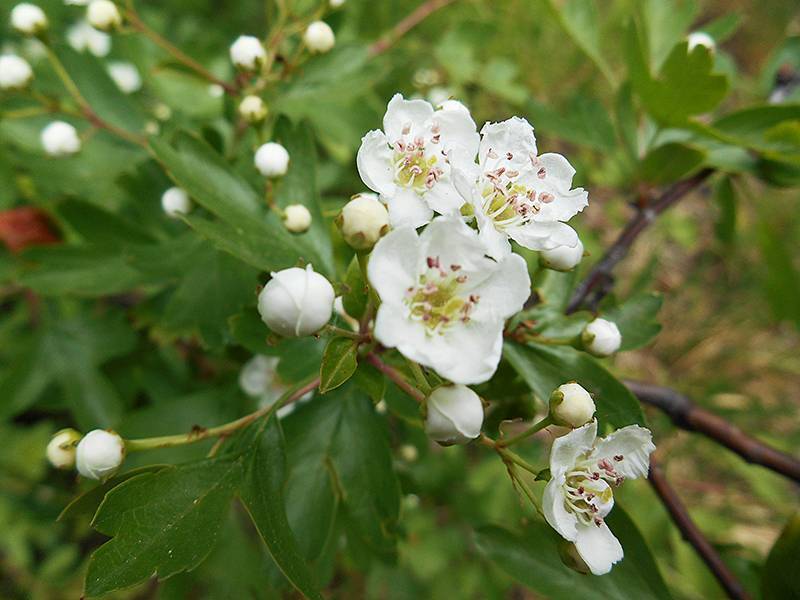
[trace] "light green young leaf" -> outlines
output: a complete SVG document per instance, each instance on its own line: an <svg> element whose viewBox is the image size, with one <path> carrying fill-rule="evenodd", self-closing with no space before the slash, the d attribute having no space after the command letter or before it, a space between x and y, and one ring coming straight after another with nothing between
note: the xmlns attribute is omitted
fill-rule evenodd
<svg viewBox="0 0 800 600"><path fill-rule="evenodd" d="M357 365L357 355L358 345L356 341L348 338L340 337L334 337L329 342L325 349L321 362L319 391L323 394L344 384L355 372Z"/></svg>

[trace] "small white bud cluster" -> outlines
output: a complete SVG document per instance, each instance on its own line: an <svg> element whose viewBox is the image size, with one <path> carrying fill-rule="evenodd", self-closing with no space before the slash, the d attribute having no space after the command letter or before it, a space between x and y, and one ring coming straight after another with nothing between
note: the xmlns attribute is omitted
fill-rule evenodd
<svg viewBox="0 0 800 600"><path fill-rule="evenodd" d="M622 339L619 329L615 323L601 318L596 318L584 327L581 338L584 348L587 352L599 357L605 357L614 354L620 347Z"/></svg>
<svg viewBox="0 0 800 600"><path fill-rule="evenodd" d="M577 383L573 382L560 385L550 396L550 416L554 424L575 428L581 427L592 420L596 409L594 401L588 391Z"/></svg>
<svg viewBox="0 0 800 600"><path fill-rule="evenodd" d="M254 71L261 67L266 58L266 53L264 48L259 39L253 36L243 35L236 39L230 48L230 57L233 64L238 68L249 71Z"/></svg>
<svg viewBox="0 0 800 600"><path fill-rule="evenodd" d="M15 90L24 89L29 84L33 77L33 72L28 62L16 55L8 54L0 56L0 89L5 90Z"/></svg>
<svg viewBox="0 0 800 600"><path fill-rule="evenodd" d="M76 453L76 464L78 472L89 479L102 480L112 476L123 462L125 455L125 444L121 437L116 433L112 431L98 429L87 433L78 443Z"/></svg>
<svg viewBox="0 0 800 600"><path fill-rule="evenodd" d="M426 402L427 412L425 430L428 436L442 445L465 444L479 436L483 422L484 413L482 403L479 396L469 388L463 385L447 385L438 387L431 392Z"/></svg>
<svg viewBox="0 0 800 600"><path fill-rule="evenodd" d="M142 81L141 76L138 70L132 63L115 61L108 64L108 71L110 76L120 90L126 94L131 94L140 90L142 86Z"/></svg>
<svg viewBox="0 0 800 600"><path fill-rule="evenodd" d="M255 155L254 163L256 167L263 176L270 178L275 178L285 175L288 169L290 159L288 151L280 144L274 142L270 142L259 147Z"/></svg>
<svg viewBox="0 0 800 600"><path fill-rule="evenodd" d="M313 53L325 53L331 50L335 44L335 34L329 25L323 21L313 21L307 28L303 36L304 41L309 50Z"/></svg>
<svg viewBox="0 0 800 600"><path fill-rule="evenodd" d="M61 121L54 121L45 127L41 133L41 143L46 153L51 156L56 157L67 156L77 153L81 147L81 142L75 127L68 123Z"/></svg>
<svg viewBox="0 0 800 600"><path fill-rule="evenodd" d="M283 211L283 221L286 228L293 233L303 233L309 229L312 222L312 216L308 209L303 204L293 204L285 207Z"/></svg>
<svg viewBox="0 0 800 600"><path fill-rule="evenodd" d="M12 27L22 34L34 36L43 33L48 28L48 21L46 16L42 9L38 6L30 3L20 3L12 9L10 17Z"/></svg>
<svg viewBox="0 0 800 600"><path fill-rule="evenodd" d="M249 123L258 123L264 120L268 113L267 105L265 103L259 96L249 95L244 97L239 106L239 113L243 119Z"/></svg>
<svg viewBox="0 0 800 600"><path fill-rule="evenodd" d="M186 191L178 187L171 187L164 192L161 199L162 209L170 218L177 218L190 212L192 207L192 203Z"/></svg>
<svg viewBox="0 0 800 600"><path fill-rule="evenodd" d="M364 193L354 196L343 208L336 221L344 239L352 247L357 250L366 250L372 248L375 244L389 229L389 220L388 211L375 194Z"/></svg>
<svg viewBox="0 0 800 600"><path fill-rule="evenodd" d="M335 296L333 287L326 278L313 270L309 264L305 269L294 267L272 273L272 277L260 293L258 299L258 309L262 319L274 333L287 337L299 337L313 334L323 327L330 319L332 315Z"/></svg>
<svg viewBox="0 0 800 600"><path fill-rule="evenodd" d="M46 448L46 455L48 460L55 468L62 469L70 469L75 465L76 459L76 448L81 438L81 434L77 431L70 428L57 431L52 437Z"/></svg>
<svg viewBox="0 0 800 600"><path fill-rule="evenodd" d="M575 247L565 246L559 246L551 250L545 250L540 253L540 263L547 268L558 271L569 271L576 267L582 260L584 252L584 246L579 239Z"/></svg>
<svg viewBox="0 0 800 600"><path fill-rule="evenodd" d="M115 3L110 0L92 0L87 9L87 20L92 27L104 32L109 32L118 28L122 23L122 17Z"/></svg>

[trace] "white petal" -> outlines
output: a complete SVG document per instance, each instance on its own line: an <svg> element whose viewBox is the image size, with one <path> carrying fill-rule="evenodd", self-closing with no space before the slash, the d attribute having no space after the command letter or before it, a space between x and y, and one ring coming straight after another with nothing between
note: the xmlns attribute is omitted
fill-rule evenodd
<svg viewBox="0 0 800 600"><path fill-rule="evenodd" d="M532 221L525 225L518 227L509 227L507 230L509 237L524 247L533 250L551 250L560 246L575 247L580 239L576 232L567 224L558 221L544 222Z"/></svg>
<svg viewBox="0 0 800 600"><path fill-rule="evenodd" d="M508 235L503 231L498 230L494 225L493 221L487 217L480 207L474 207L479 229L479 239L483 244L487 255L499 261L511 253L511 245L508 239Z"/></svg>
<svg viewBox="0 0 800 600"><path fill-rule="evenodd" d="M481 130L482 137L479 150L479 161L484 170L493 170L501 166L509 170L516 170L520 171L531 168L531 160L535 158L537 153L535 135L532 127L527 120L517 117L513 117L505 121L498 123L486 123ZM495 154L497 158L492 158Z"/></svg>
<svg viewBox="0 0 800 600"><path fill-rule="evenodd" d="M656 449L652 441L652 434L648 429L635 425L630 425L614 432L605 438L598 440L591 455L592 460L607 459L621 475L628 479L647 476L649 469L649 456ZM623 460L615 461L614 456L621 456Z"/></svg>
<svg viewBox="0 0 800 600"><path fill-rule="evenodd" d="M388 104L383 121L384 130L389 141L394 143L403 137L403 131L404 127L410 127L412 136L419 132L426 122L434 113L433 107L427 102L421 99L405 100L401 94L395 94Z"/></svg>
<svg viewBox="0 0 800 600"><path fill-rule="evenodd" d="M564 492L563 488L564 480L564 476L557 478L552 478L547 484L544 491L542 501L542 507L545 518L550 526L568 541L574 542L577 537L577 532L578 518L572 513L567 511L564 505Z"/></svg>
<svg viewBox="0 0 800 600"><path fill-rule="evenodd" d="M464 106L460 104L450 104L434 113L432 122L438 124L441 134L441 144L447 150L460 146L466 153L471 155L473 161L478 149L480 137L477 132L476 125L469 112Z"/></svg>
<svg viewBox="0 0 800 600"><path fill-rule="evenodd" d="M552 445L550 457L551 478L559 478L574 467L579 457L590 452L594 444L597 430L597 422L594 420L581 427L573 430L555 440Z"/></svg>
<svg viewBox="0 0 800 600"><path fill-rule="evenodd" d="M393 230L378 241L371 254L367 269L367 274L371 284L383 302L394 301L398 302L402 301L407 288L417 284L420 241L414 229L410 227L405 227Z"/></svg>
<svg viewBox="0 0 800 600"><path fill-rule="evenodd" d="M386 136L381 131L375 130L369 132L362 138L362 142L357 155L357 167L360 176L365 185L374 191L389 196L393 195L395 191L394 174L392 164L392 151L387 142Z"/></svg>
<svg viewBox="0 0 800 600"><path fill-rule="evenodd" d="M442 335L435 335L430 337L424 349L425 355L425 364L436 370L439 375L453 382L466 385L483 383L491 378L497 369L502 351L502 321L482 322L473 319L467 324L456 323Z"/></svg>
<svg viewBox="0 0 800 600"><path fill-rule="evenodd" d="M406 308L398 302L383 302L379 308L376 316L374 332L377 340L387 348L396 348L406 357L417 362L422 362L421 358L426 358L421 352L425 347L426 337L424 326L410 319Z"/></svg>
<svg viewBox="0 0 800 600"><path fill-rule="evenodd" d="M457 213L464 201L463 197L458 192L449 178L444 178L438 182L429 190L424 194L423 198L430 208L440 214L446 215Z"/></svg>
<svg viewBox="0 0 800 600"><path fill-rule="evenodd" d="M582 188L571 189L572 181L575 171L568 161L561 154L547 153L538 157L538 163L545 171L544 179L526 180L536 191L547 191L555 196L555 200L549 203L543 204L536 220L547 221L555 220L562 221L567 221L573 216L584 209L588 204L588 193Z"/></svg>
<svg viewBox="0 0 800 600"><path fill-rule="evenodd" d="M530 295L531 284L526 262L521 256L512 253L506 256L499 264L496 270L486 279L474 291L480 298L474 314L475 319L480 319L483 306L487 306L497 318L504 320L521 310L525 302Z"/></svg>
<svg viewBox="0 0 800 600"><path fill-rule="evenodd" d="M594 575L602 575L608 573L614 564L622 560L624 553L620 543L604 522L599 526L592 524L585 525L583 524L578 527L575 545L579 554Z"/></svg>
<svg viewBox="0 0 800 600"><path fill-rule="evenodd" d="M474 158L462 151L456 150L450 153L450 160L451 168L450 173L454 186L465 202L471 202L481 197L477 187L477 180L480 173L479 166L474 162Z"/></svg>
<svg viewBox="0 0 800 600"><path fill-rule="evenodd" d="M433 215L433 211L423 199L422 197L412 190L407 188L398 187L392 197L382 196L382 198L387 205L389 216L389 220L392 227L411 227L416 228L429 223Z"/></svg>
<svg viewBox="0 0 800 600"><path fill-rule="evenodd" d="M436 217L420 236L423 248L422 257L438 257L442 266L446 268L452 265L459 265L468 277L475 276L477 280L482 280L489 275L494 266L494 262L485 257L484 248L479 240L476 232L465 224L461 217Z"/></svg>

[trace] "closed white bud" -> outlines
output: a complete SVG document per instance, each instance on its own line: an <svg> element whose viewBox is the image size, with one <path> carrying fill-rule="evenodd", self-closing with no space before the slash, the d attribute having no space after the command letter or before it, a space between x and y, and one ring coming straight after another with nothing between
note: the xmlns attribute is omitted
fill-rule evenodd
<svg viewBox="0 0 800 600"><path fill-rule="evenodd" d="M709 51L714 52L716 49L716 42L710 35L702 31L696 31L691 33L687 36L688 48L690 53L696 46L705 46Z"/></svg>
<svg viewBox="0 0 800 600"><path fill-rule="evenodd" d="M286 228L293 233L302 233L308 230L312 222L312 216L308 209L302 204L287 205L284 210L283 221Z"/></svg>
<svg viewBox="0 0 800 600"><path fill-rule="evenodd" d="M288 337L297 337L311 335L323 327L331 318L335 296L333 287L327 279L313 270L309 264L305 269L295 267L272 273L272 278L260 293L258 300L258 309L262 319L274 333Z"/></svg>
<svg viewBox="0 0 800 600"><path fill-rule="evenodd" d="M125 455L125 445L121 437L113 431L101 430L93 430L85 435L78 444L76 455L76 464L79 473L85 477L97 480L105 479L113 475L122 463Z"/></svg>
<svg viewBox="0 0 800 600"><path fill-rule="evenodd" d="M581 261L584 253L584 246L579 239L575 247L565 246L559 246L551 250L545 250L540 253L540 261L543 266L547 268L559 271L569 271L576 267Z"/></svg>
<svg viewBox="0 0 800 600"><path fill-rule="evenodd" d="M93 28L106 32L111 31L119 27L122 23L122 17L116 5L111 0L94 0L88 5L87 12L87 20Z"/></svg>
<svg viewBox="0 0 800 600"><path fill-rule="evenodd" d="M263 176L271 178L279 177L285 175L288 169L290 159L288 151L280 144L274 142L270 142L260 146L256 153L254 161L256 167Z"/></svg>
<svg viewBox="0 0 800 600"><path fill-rule="evenodd" d="M338 8L344 5L344 4L346 0L330 0L329 5L333 8Z"/></svg>
<svg viewBox="0 0 800 600"><path fill-rule="evenodd" d="M239 113L248 123L257 123L262 121L266 118L268 111L266 104L260 97L253 95L249 95L242 100L239 106Z"/></svg>
<svg viewBox="0 0 800 600"><path fill-rule="evenodd" d="M381 236L389 231L389 219L387 210L375 194L364 193L354 196L343 208L336 221L345 240L350 246L357 250L371 249Z"/></svg>
<svg viewBox="0 0 800 600"><path fill-rule="evenodd" d="M582 333L582 342L585 350L594 355L600 357L610 356L618 350L621 344L621 334L616 324L605 319L597 318L586 325Z"/></svg>
<svg viewBox="0 0 800 600"><path fill-rule="evenodd" d="M28 62L19 56L9 54L0 56L0 89L4 90L15 89L23 89L29 84L33 77L33 72Z"/></svg>
<svg viewBox="0 0 800 600"><path fill-rule="evenodd" d="M469 388L463 385L446 385L435 388L427 399L427 414L425 426L425 430L428 436L442 445L464 444L480 435L484 414L482 402L477 394Z"/></svg>
<svg viewBox="0 0 800 600"><path fill-rule="evenodd" d="M263 64L266 57L266 53L263 46L257 37L243 35L236 39L230 48L230 57L233 64L239 68L252 71L258 69Z"/></svg>
<svg viewBox="0 0 800 600"><path fill-rule="evenodd" d="M190 212L192 207L192 203L186 191L178 187L171 187L164 192L161 199L162 208L167 215L172 218L177 218Z"/></svg>
<svg viewBox="0 0 800 600"><path fill-rule="evenodd" d="M323 21L315 21L308 26L304 34L303 38L306 45L311 52L318 53L325 53L331 50L335 44L335 36L333 31L329 25Z"/></svg>
<svg viewBox="0 0 800 600"><path fill-rule="evenodd" d="M589 392L580 385L574 382L561 385L550 396L550 415L553 422L558 425L576 428L580 427L591 421L596 409L595 404Z"/></svg>
<svg viewBox="0 0 800 600"><path fill-rule="evenodd" d="M132 63L124 62L111 62L108 66L108 71L110 76L120 90L126 94L131 94L140 90L142 86L142 80L138 70Z"/></svg>
<svg viewBox="0 0 800 600"><path fill-rule="evenodd" d="M55 467L59 469L70 469L75 465L76 459L76 447L81 438L81 434L77 431L70 428L57 431L52 437L46 448L46 455L49 462Z"/></svg>
<svg viewBox="0 0 800 600"><path fill-rule="evenodd" d="M46 16L42 9L36 5L29 3L20 3L13 8L11 12L11 23L14 29L23 34L28 35L36 35L45 31L48 26L48 21Z"/></svg>
<svg viewBox="0 0 800 600"><path fill-rule="evenodd" d="M414 462L419 458L419 453L417 447L411 444L404 444L399 449L401 458L406 462Z"/></svg>
<svg viewBox="0 0 800 600"><path fill-rule="evenodd" d="M70 46L75 50L79 52L83 52L87 50L92 54L99 57L105 57L110 53L112 44L111 36L92 27L85 21L81 21L67 29L67 40Z"/></svg>
<svg viewBox="0 0 800 600"><path fill-rule="evenodd" d="M46 153L54 157L65 156L77 153L80 150L81 142L75 127L68 123L61 121L54 121L45 127L41 133L41 143Z"/></svg>

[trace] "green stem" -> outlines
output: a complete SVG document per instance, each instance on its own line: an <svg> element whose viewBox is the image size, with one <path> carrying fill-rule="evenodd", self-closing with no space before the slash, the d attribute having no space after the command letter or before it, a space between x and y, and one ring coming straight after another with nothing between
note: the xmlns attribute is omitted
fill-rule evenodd
<svg viewBox="0 0 800 600"><path fill-rule="evenodd" d="M430 393L431 387L420 365L414 361L406 358L406 361L417 384L417 387L423 391L426 395Z"/></svg>
<svg viewBox="0 0 800 600"><path fill-rule="evenodd" d="M360 333L345 329L330 324L323 327L322 333L327 333L335 336L344 337L361 342L368 340L368 336Z"/></svg>
<svg viewBox="0 0 800 600"><path fill-rule="evenodd" d="M539 471L533 466L517 454L501 446L497 446L496 449L499 454L505 459L510 461L534 475L538 475Z"/></svg>
<svg viewBox="0 0 800 600"><path fill-rule="evenodd" d="M552 424L554 424L549 414L546 417L523 432L513 437L497 441L496 445L501 448L514 444L525 439Z"/></svg>

